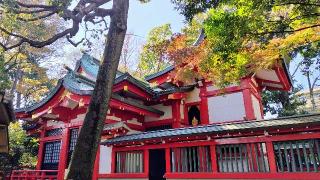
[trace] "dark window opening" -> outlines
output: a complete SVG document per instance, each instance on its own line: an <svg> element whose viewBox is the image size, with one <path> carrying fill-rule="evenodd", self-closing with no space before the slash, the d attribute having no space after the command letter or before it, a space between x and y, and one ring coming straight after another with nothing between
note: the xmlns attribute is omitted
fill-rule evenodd
<svg viewBox="0 0 320 180"><path fill-rule="evenodd" d="M68 151L68 166L69 164L70 163L73 151L74 151L78 136L78 131L80 130L76 129L71 129L70 134L69 150Z"/></svg>
<svg viewBox="0 0 320 180"><path fill-rule="evenodd" d="M193 126L201 124L200 117L200 111L197 105L193 105L189 107L188 108L188 121L189 125L193 125Z"/></svg>
<svg viewBox="0 0 320 180"><path fill-rule="evenodd" d="M49 170L57 170L58 168L59 161L60 155L61 141L56 141L52 142L48 142L44 144L44 154L42 166L42 169Z"/></svg>
<svg viewBox="0 0 320 180"><path fill-rule="evenodd" d="M160 125L162 126L158 126L150 127L146 128L146 131L152 131L161 130L168 129L172 129L172 126L170 125Z"/></svg>
<svg viewBox="0 0 320 180"><path fill-rule="evenodd" d="M165 150L163 149L154 149L149 151L149 180L165 180L164 176L166 169L165 152Z"/></svg>

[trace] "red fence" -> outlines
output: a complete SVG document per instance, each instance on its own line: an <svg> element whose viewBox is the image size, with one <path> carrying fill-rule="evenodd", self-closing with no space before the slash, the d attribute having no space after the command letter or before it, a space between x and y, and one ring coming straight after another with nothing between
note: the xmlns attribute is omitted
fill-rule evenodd
<svg viewBox="0 0 320 180"><path fill-rule="evenodd" d="M11 175L10 180L57 180L57 175L58 171L56 170L14 170Z"/></svg>

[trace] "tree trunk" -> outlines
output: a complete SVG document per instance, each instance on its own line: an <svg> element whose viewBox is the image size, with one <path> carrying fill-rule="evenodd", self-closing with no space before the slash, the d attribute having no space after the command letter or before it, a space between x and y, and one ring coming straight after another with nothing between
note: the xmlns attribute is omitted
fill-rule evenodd
<svg viewBox="0 0 320 180"><path fill-rule="evenodd" d="M104 126L104 122L106 117L110 99L111 97L113 84L118 66L126 31L127 27L127 20L129 4L129 0L113 0L113 6L114 14L110 17L111 21L106 44L104 51L103 61L99 69L96 83L86 115L76 145L69 168L67 179L82 180L91 180L93 171L94 163L96 156L97 149L99 146L101 133Z"/></svg>
<svg viewBox="0 0 320 180"><path fill-rule="evenodd" d="M316 107L315 101L314 98L313 87L311 83L310 74L311 73L307 72L306 75L308 83L309 93L309 95L312 107L312 111L315 111Z"/></svg>

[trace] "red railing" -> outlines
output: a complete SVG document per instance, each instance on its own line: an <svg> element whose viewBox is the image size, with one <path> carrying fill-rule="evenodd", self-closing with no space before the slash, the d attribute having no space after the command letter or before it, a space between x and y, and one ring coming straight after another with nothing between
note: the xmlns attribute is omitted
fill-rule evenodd
<svg viewBox="0 0 320 180"><path fill-rule="evenodd" d="M57 180L57 175L58 171L56 170L13 170L11 175L10 180Z"/></svg>

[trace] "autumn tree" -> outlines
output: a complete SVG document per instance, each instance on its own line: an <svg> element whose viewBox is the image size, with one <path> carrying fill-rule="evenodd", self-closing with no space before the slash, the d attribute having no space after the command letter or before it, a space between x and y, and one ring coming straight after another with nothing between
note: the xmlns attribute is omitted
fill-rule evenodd
<svg viewBox="0 0 320 180"><path fill-rule="evenodd" d="M45 68L41 67L41 60L46 59L55 52L55 48L53 46L40 49L33 48L28 45L24 44L16 48L8 49L7 50L0 48L1 63L2 71L5 75L0 77L1 81L0 86L2 90L7 89L7 92L11 94L14 98L17 109L21 106L38 101L46 94L52 85L53 81L48 79ZM3 12L0 17L0 22L5 29L6 30L12 33L16 33L29 38L46 38L56 33L63 26L58 23L56 18L52 18L49 26L48 22L43 19L36 20L32 19L25 22L26 18L31 18L31 15L27 17L26 14L14 18L10 8L8 4L7 4L1 6ZM0 42L4 45L12 44L17 42L17 38L13 37L4 31L0 31L1 37ZM35 0L32 2L41 2L41 0ZM10 2L2 2L6 4Z"/></svg>
<svg viewBox="0 0 320 180"><path fill-rule="evenodd" d="M141 75L145 75L152 74L161 70L162 70L169 65L169 62L166 55L166 51L167 47L169 44L172 34L172 30L170 24L165 24L154 28L148 33L146 42L142 48L142 50L140 54L140 61L138 66L138 70Z"/></svg>
<svg viewBox="0 0 320 180"><path fill-rule="evenodd" d="M273 1L269 0L261 1L254 0L248 1L206 1L172 0L186 17L186 19L191 20L193 16L199 12L208 12L208 16L203 25L206 38L202 42L205 46L200 45L201 51L194 50L184 42L180 35L172 41L181 41L177 43L173 42L172 44L179 44L176 51L171 47L172 60L182 69L177 71L183 71L184 66L196 70L196 76L205 77L215 81L219 85L225 85L233 83L242 77L254 72L258 69L263 68L270 68L282 59L290 59L290 53L297 49L318 42L320 37L317 35L319 32L319 5L316 0L302 1ZM191 61L182 61L192 54L196 57L197 62Z"/></svg>
<svg viewBox="0 0 320 180"><path fill-rule="evenodd" d="M129 0L114 0L110 9L103 6L112 0L80 0L76 2L74 6L71 6L71 0L50 0L39 3L28 1L8 0L0 1L0 3L5 8L9 18L21 20L21 23L26 23L32 21L37 21L45 18L50 25L50 18L57 16L63 21L71 23L69 27L62 29L57 33L50 37L46 38L33 38L14 32L3 24L0 27L0 31L15 39L15 42L8 44L0 43L1 48L5 51L27 44L33 47L40 48L47 46L55 42L62 37L66 37L71 44L76 46L88 39L83 38L76 42L74 36L79 32L81 23L95 25L100 23L107 25L105 18L110 16L110 22L108 26L108 33L106 38L106 42L101 64L98 71L97 80L91 99L77 142L69 168L68 175L68 179L91 179L97 149L100 141L100 137L104 124L104 120L106 116L110 98L111 98L111 92L118 65L127 28L127 20L129 4Z"/></svg>

